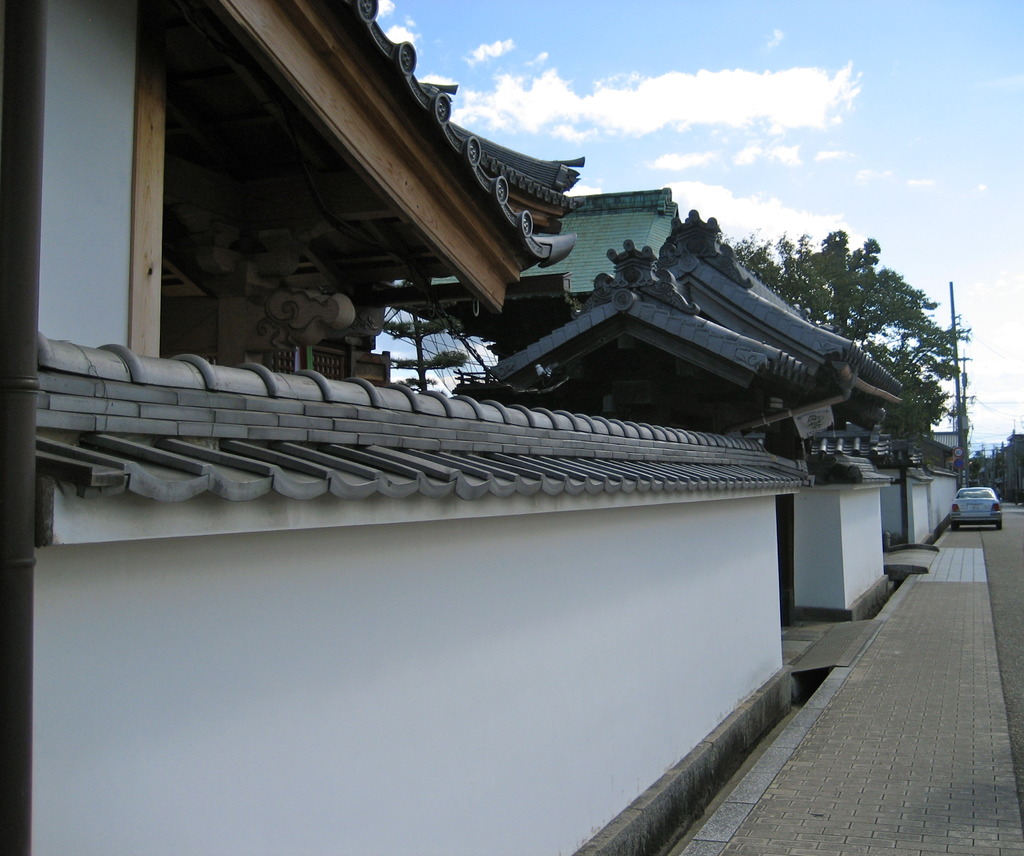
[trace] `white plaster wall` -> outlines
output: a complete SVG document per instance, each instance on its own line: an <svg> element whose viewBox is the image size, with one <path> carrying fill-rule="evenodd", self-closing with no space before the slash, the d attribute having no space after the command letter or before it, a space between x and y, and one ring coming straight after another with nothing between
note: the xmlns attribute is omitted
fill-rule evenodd
<svg viewBox="0 0 1024 856"><path fill-rule="evenodd" d="M136 0L49 0L46 72L41 260L40 330L53 339L68 339L87 346L127 342L135 69Z"/></svg>
<svg viewBox="0 0 1024 856"><path fill-rule="evenodd" d="M845 595L842 562L842 539L838 524L840 517L840 495L838 491L819 488L801 490L795 498L794 543L794 600L798 607L844 608Z"/></svg>
<svg viewBox="0 0 1024 856"><path fill-rule="evenodd" d="M911 502L912 538L915 543L922 543L926 541L933 529L930 522L931 517L929 505L929 483L911 481Z"/></svg>
<svg viewBox="0 0 1024 856"><path fill-rule="evenodd" d="M880 495L882 531L891 533L894 537L894 543L898 543L903 531L901 492L901 484L896 483L882 487ZM884 474L896 478L900 477L898 470L880 470Z"/></svg>
<svg viewBox="0 0 1024 856"><path fill-rule="evenodd" d="M797 494L795 502L794 555L795 602L798 607L814 607L845 610L883 574L881 508L879 487L824 486L806 489Z"/></svg>
<svg viewBox="0 0 1024 856"><path fill-rule="evenodd" d="M844 607L848 608L884 574L879 491L878 487L869 487L840 490L843 523L842 542L845 602Z"/></svg>
<svg viewBox="0 0 1024 856"><path fill-rule="evenodd" d="M774 498L512 517L52 547L38 553L36 651L34 824L35 856L328 854L551 855L571 852L685 754L781 665L776 552L757 548L775 540Z"/></svg>
<svg viewBox="0 0 1024 856"><path fill-rule="evenodd" d="M931 528L934 532L950 512L952 502L957 490L957 477L951 473L938 471L930 473L933 479L930 485L929 495Z"/></svg>

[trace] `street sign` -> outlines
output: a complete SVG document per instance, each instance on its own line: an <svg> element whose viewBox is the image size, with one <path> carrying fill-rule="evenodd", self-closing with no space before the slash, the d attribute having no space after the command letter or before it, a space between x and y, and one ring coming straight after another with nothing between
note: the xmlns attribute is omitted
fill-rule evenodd
<svg viewBox="0 0 1024 856"><path fill-rule="evenodd" d="M953 449L953 454L955 458L963 458L964 454L964 449L961 447L957 447Z"/></svg>
<svg viewBox="0 0 1024 856"><path fill-rule="evenodd" d="M955 469L963 469L965 465L965 461L962 457L958 457L953 460L953 465Z"/></svg>

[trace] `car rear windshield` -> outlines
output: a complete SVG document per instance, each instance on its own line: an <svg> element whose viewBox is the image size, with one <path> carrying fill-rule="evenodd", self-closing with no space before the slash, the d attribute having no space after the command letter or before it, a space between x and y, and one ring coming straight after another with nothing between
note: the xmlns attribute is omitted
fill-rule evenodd
<svg viewBox="0 0 1024 856"><path fill-rule="evenodd" d="M991 489L985 488L974 488L970 489L963 489L958 492L958 498L993 498L995 495Z"/></svg>

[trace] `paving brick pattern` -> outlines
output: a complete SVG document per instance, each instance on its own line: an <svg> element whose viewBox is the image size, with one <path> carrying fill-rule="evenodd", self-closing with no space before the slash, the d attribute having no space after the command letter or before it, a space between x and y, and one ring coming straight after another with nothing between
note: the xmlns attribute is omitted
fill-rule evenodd
<svg viewBox="0 0 1024 856"><path fill-rule="evenodd" d="M929 573L921 577L921 582L986 582L987 578L983 548L943 548L932 564Z"/></svg>
<svg viewBox="0 0 1024 856"><path fill-rule="evenodd" d="M802 710L813 721L766 787L751 799L733 797L685 849L686 855L753 854L760 856L838 856L848 854L993 854L1024 854L1024 846L987 589L985 583L920 584L915 578L898 595L873 642L852 669L834 670L827 683L838 684L820 711ZM717 821L723 828L720 835L712 825Z"/></svg>

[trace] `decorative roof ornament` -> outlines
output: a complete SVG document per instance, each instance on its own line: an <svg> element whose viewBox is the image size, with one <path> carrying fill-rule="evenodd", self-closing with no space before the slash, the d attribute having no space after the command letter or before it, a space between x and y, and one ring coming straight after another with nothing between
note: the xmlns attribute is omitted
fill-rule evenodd
<svg viewBox="0 0 1024 856"><path fill-rule="evenodd" d="M701 219L698 211L691 209L686 220L673 225L672 239L684 250L703 259L721 254L722 250L721 240L722 234L717 219L713 217L706 222Z"/></svg>
<svg viewBox="0 0 1024 856"><path fill-rule="evenodd" d="M727 275L743 287L749 289L760 283L755 276L740 263L731 246L722 242L722 233L716 218L712 217L705 222L696 210L691 210L685 221L674 220L671 234L661 249L660 260L663 267L670 267L681 273L689 273L695 270L701 261L707 262Z"/></svg>
<svg viewBox="0 0 1024 856"><path fill-rule="evenodd" d="M716 218L711 218L705 223L696 210L691 210L685 221L674 218L671 232L660 253L662 267L673 267L685 274L695 270L700 260L713 261L722 254L721 232Z"/></svg>
<svg viewBox="0 0 1024 856"><path fill-rule="evenodd" d="M271 344L278 348L297 346L303 347L319 343L329 332L345 330L356 320L356 309L348 297L339 293L329 294L310 289L277 288L268 294L263 305L265 315L256 326L259 336L268 336Z"/></svg>
<svg viewBox="0 0 1024 856"><path fill-rule="evenodd" d="M633 241L625 240L622 253L610 248L606 254L615 267L614 276L603 272L595 278L593 293L584 305L583 313L610 302L620 311L626 311L643 295L689 314L697 314L701 310L692 301L671 272L659 266L658 261L652 249L648 245L638 250Z"/></svg>

